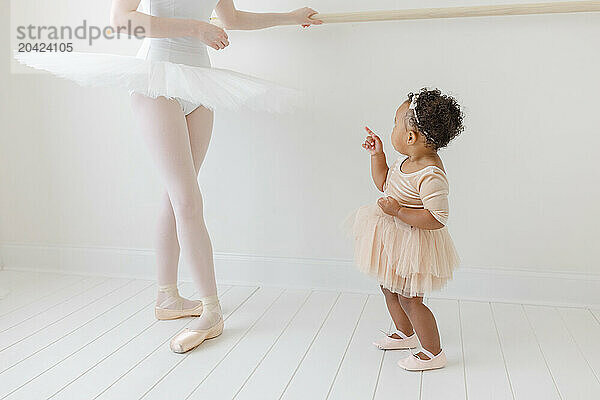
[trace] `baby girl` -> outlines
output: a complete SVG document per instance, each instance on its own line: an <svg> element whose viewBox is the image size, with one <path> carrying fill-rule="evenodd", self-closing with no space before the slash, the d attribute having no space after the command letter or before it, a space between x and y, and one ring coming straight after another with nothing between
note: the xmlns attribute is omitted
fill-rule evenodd
<svg viewBox="0 0 600 400"><path fill-rule="evenodd" d="M375 204L360 208L355 215L353 230L356 262L361 270L377 277L396 331L373 344L381 349L409 349L421 344L421 351L399 361L399 365L408 370L419 371L444 367L447 360L441 346L435 317L427 306L423 304L423 296L444 286L460 262L446 225L449 213L448 200L448 179L438 151L463 131L463 114L455 99L436 90L423 89L418 93L409 95L396 111L391 139L392 147L403 156L388 167L381 139L367 127L368 136L362 146L371 154L371 172L374 183L385 195Z"/></svg>

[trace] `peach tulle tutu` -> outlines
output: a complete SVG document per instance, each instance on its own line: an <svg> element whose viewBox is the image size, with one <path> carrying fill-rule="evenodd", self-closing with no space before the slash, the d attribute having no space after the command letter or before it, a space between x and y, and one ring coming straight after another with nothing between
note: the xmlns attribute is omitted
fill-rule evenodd
<svg viewBox="0 0 600 400"><path fill-rule="evenodd" d="M353 222L352 233L355 243L355 260L360 270L377 278L380 285L389 290L407 297L422 296L442 288L453 277L453 272L459 264L460 260L447 227L435 230L425 230L409 226L396 217L385 214L376 203L359 208L352 217ZM415 207L421 203L421 209L425 205L439 221L445 224L447 216L447 181L441 170L437 171L430 168L418 174L403 174L396 163L390 170L386 186L385 195L395 197L401 205Z"/></svg>
<svg viewBox="0 0 600 400"><path fill-rule="evenodd" d="M459 263L459 258L451 238L446 227L436 230L424 230L404 225L398 218L387 215L376 204L360 208L356 213L353 231L355 241L355 260L360 270L376 277L380 285L391 291L407 297L422 296L433 291L441 289L452 277L453 271Z"/></svg>

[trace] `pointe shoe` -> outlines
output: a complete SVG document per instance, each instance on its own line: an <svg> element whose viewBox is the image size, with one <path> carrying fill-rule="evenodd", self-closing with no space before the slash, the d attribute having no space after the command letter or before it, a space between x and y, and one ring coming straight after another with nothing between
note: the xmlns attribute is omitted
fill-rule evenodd
<svg viewBox="0 0 600 400"><path fill-rule="evenodd" d="M156 306L155 309L155 317L159 320L169 320L188 317L197 317L201 315L203 310L203 306L201 302L199 305L193 308L185 309L175 309L163 308Z"/></svg>
<svg viewBox="0 0 600 400"><path fill-rule="evenodd" d="M414 332L410 337L398 330L394 333L401 337L399 339L390 337L393 333L373 342L373 345L382 350L395 350L416 348L419 344L418 339L416 334Z"/></svg>
<svg viewBox="0 0 600 400"><path fill-rule="evenodd" d="M435 357L431 352L424 349L420 350L430 358L426 360L421 359L414 354L406 358L402 359L398 361L398 365L406 370L413 371L420 371L431 370L435 369L442 368L447 364L447 359L445 354L442 349Z"/></svg>
<svg viewBox="0 0 600 400"><path fill-rule="evenodd" d="M186 328L171 339L170 346L171 350L176 353L184 353L189 351L200 345L206 340L214 338L222 334L223 330L223 321L222 318L213 326L206 330L194 330Z"/></svg>
<svg viewBox="0 0 600 400"><path fill-rule="evenodd" d="M203 305L201 301L197 301L195 307L189 308L183 308L186 299L180 296L176 284L159 286L159 292L166 293L166 297L161 304L155 306L155 317L159 320L169 320L187 317L196 317L201 315L203 311Z"/></svg>

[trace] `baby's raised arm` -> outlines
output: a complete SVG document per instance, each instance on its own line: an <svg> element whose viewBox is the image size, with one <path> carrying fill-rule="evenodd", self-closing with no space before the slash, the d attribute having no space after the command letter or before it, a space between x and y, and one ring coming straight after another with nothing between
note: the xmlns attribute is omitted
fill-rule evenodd
<svg viewBox="0 0 600 400"><path fill-rule="evenodd" d="M382 142L378 136L367 127L364 127L368 134L362 146L365 149L371 154L371 170L373 181L378 189L383 192L389 168L387 164Z"/></svg>

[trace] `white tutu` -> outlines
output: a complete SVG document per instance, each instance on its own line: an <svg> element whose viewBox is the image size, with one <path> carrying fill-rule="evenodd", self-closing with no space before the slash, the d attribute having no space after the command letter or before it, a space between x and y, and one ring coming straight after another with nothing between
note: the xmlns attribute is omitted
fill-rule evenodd
<svg viewBox="0 0 600 400"><path fill-rule="evenodd" d="M81 85L95 87L102 86L122 88L154 98L161 97L180 99L194 104L201 105L212 110L223 108L230 109L247 108L257 111L282 112L291 110L299 105L301 97L298 90L281 86L271 82L232 71L217 68L180 64L168 61L161 61L109 54L85 53L71 52L73 53L15 53L15 58L21 63L37 69L44 70L63 78L72 80Z"/></svg>

